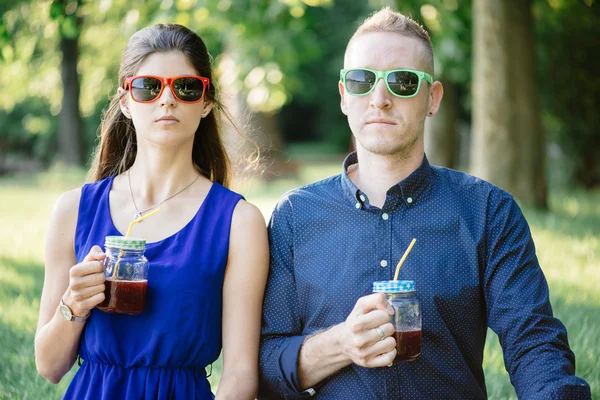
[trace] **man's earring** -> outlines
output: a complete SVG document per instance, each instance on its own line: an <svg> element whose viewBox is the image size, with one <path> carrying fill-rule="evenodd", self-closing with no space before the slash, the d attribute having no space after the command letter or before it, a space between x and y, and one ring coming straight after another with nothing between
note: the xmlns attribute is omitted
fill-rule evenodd
<svg viewBox="0 0 600 400"><path fill-rule="evenodd" d="M432 112L431 111L427 114L432 115Z"/></svg>

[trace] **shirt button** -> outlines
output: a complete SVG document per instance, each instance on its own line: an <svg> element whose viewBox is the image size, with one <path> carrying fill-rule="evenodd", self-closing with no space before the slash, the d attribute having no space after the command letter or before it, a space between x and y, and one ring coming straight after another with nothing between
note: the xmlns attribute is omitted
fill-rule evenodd
<svg viewBox="0 0 600 400"><path fill-rule="evenodd" d="M386 267L388 264L386 260L381 260L380 263L381 267Z"/></svg>
<svg viewBox="0 0 600 400"><path fill-rule="evenodd" d="M366 199L364 195L361 195L359 196L360 200L364 202Z"/></svg>
<svg viewBox="0 0 600 400"><path fill-rule="evenodd" d="M406 201L407 201L407 203L411 204L413 201L412 197L408 197Z"/></svg>
<svg viewBox="0 0 600 400"><path fill-rule="evenodd" d="M360 209L361 208L361 204L360 203L356 203L355 206L356 209Z"/></svg>
<svg viewBox="0 0 600 400"><path fill-rule="evenodd" d="M387 221L389 218L388 214L387 213L383 213L382 215L382 219Z"/></svg>

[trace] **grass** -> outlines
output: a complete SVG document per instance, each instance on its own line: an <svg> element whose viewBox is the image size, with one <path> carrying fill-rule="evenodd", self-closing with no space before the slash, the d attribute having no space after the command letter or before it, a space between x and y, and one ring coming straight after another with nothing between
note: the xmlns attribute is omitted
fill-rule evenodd
<svg viewBox="0 0 600 400"><path fill-rule="evenodd" d="M54 169L46 173L22 176L3 177L0 181L0 346L0 399L60 399L73 375L76 367L57 385L51 385L37 374L34 361L33 342L38 317L39 299L43 282L43 253L46 229L50 212L57 197L63 192L81 185L84 179L84 172L77 170ZM593 397L600 398L600 326L597 321L600 309L600 209L600 192L552 192L550 200L552 213L543 213L525 209L537 248L537 253L549 283L551 299L555 314L567 327L571 346L577 357L577 373L591 384ZM338 173L341 164L313 162L300 170L298 176L284 177L268 183L256 180L247 180L236 189L258 206L267 218L280 195L290 188ZM490 331L485 349L484 363L489 399L516 399L515 392L509 381L496 335ZM214 366L210 379L213 389L217 386L221 371L221 365L219 360Z"/></svg>

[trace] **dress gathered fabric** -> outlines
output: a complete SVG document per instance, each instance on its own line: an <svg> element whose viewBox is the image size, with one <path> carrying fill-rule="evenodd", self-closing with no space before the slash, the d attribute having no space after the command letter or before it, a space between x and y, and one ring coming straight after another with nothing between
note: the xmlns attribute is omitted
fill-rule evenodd
<svg viewBox="0 0 600 400"><path fill-rule="evenodd" d="M137 315L108 314L94 308L83 331L78 352L83 361L63 399L214 399L204 369L218 358L221 348L222 289L227 261L232 214L242 196L214 182L209 192L193 219L183 229L163 240L146 244L145 255L150 264L148 276L147 297L145 311ZM110 214L109 195L114 177L85 185L82 189L74 246L78 264L82 261L95 244L103 248L105 236L122 235L114 225Z"/></svg>

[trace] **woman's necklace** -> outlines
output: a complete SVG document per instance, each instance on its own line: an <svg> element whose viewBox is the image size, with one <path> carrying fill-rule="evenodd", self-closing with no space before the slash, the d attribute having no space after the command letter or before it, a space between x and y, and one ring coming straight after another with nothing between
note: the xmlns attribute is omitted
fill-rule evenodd
<svg viewBox="0 0 600 400"><path fill-rule="evenodd" d="M129 189L131 196L132 201L135 208L137 212L134 216L134 220L140 218L147 212L155 208L184 191L195 183L200 176L201 175L197 175L195 179L189 184L182 189L175 193L169 196L158 203L144 210L140 211L136 205L132 190L131 184L130 171L127 172L129 185Z"/></svg>

